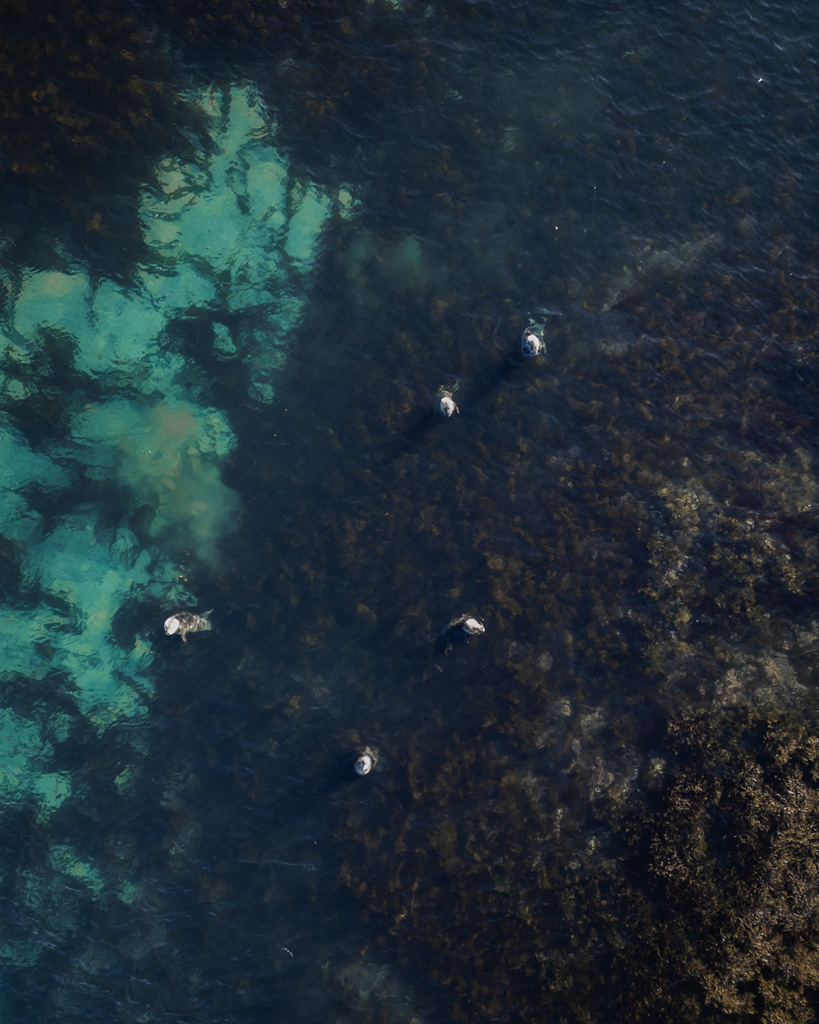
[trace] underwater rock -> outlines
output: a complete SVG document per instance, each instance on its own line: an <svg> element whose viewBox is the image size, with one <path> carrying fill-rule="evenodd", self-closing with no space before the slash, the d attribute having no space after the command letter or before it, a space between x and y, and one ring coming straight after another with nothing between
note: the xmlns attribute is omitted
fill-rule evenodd
<svg viewBox="0 0 819 1024"><path fill-rule="evenodd" d="M216 323L213 328L214 340L214 350L220 360L232 359L238 357L239 351L231 336L231 332L227 326L220 323Z"/></svg>
<svg viewBox="0 0 819 1024"><path fill-rule="evenodd" d="M186 642L186 633L212 630L211 624L208 619L195 613L180 611L168 617L163 624L166 635L173 635L178 633L183 642Z"/></svg>

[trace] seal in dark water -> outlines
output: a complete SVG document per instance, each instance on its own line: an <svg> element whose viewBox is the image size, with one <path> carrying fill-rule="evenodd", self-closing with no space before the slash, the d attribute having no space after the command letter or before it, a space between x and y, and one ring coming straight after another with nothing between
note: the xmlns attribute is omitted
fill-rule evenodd
<svg viewBox="0 0 819 1024"><path fill-rule="evenodd" d="M369 774L378 762L378 756L376 751L369 747L365 747L357 756L354 765L355 771L358 775L363 776Z"/></svg>
<svg viewBox="0 0 819 1024"><path fill-rule="evenodd" d="M454 414L461 412L455 402L451 392L441 389L438 398L436 405L436 411L441 415L448 418Z"/></svg>
<svg viewBox="0 0 819 1024"><path fill-rule="evenodd" d="M452 630L458 628L467 636L475 636L485 632L485 626L482 620L470 615L465 614L449 623L448 629Z"/></svg>
<svg viewBox="0 0 819 1024"><path fill-rule="evenodd" d="M192 612L180 611L169 616L164 622L164 630L167 635L178 634L185 643L187 633L211 630L211 623L204 617Z"/></svg>
<svg viewBox="0 0 819 1024"><path fill-rule="evenodd" d="M542 354L545 348L542 336L530 328L522 334L521 341L521 350L523 355L527 357L535 357Z"/></svg>
<svg viewBox="0 0 819 1024"><path fill-rule="evenodd" d="M466 644L475 636L485 633L485 626L483 620L469 614L464 614L453 620L448 624L438 637L435 643L434 648L437 654L448 654L454 647Z"/></svg>

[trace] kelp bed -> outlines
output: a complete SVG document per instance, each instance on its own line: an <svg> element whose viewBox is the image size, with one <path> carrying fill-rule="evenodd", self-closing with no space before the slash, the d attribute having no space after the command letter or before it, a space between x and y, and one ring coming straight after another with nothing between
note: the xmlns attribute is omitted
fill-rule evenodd
<svg viewBox="0 0 819 1024"><path fill-rule="evenodd" d="M453 1019L664 1020L814 1020L817 988L817 755L815 694L817 513L814 465L816 331L808 314L816 296L789 297L761 329L709 329L708 317L667 307L667 325L655 319L635 349L560 380L527 379L525 393L572 427L570 438L551 427L508 452L494 496L471 507L464 535L491 619L480 654L470 648L467 669L444 657L425 675L417 701L432 721L389 753L393 768L366 809L354 808L339 832L344 858L341 876L381 931L381 945L422 959L433 976L455 993ZM475 456L450 469L458 510L466 507ZM435 523L428 478L415 523ZM508 398L499 395L487 418L499 421Z"/></svg>

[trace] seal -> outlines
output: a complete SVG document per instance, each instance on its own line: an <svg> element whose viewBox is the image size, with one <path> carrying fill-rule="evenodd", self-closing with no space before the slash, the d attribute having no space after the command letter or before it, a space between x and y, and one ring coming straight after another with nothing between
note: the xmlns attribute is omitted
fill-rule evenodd
<svg viewBox="0 0 819 1024"><path fill-rule="evenodd" d="M450 630L459 629L467 636L475 636L485 633L485 626L482 620L468 614L464 614L458 618L451 621L448 628Z"/></svg>
<svg viewBox="0 0 819 1024"><path fill-rule="evenodd" d="M436 407L437 412L441 415L447 418L460 411L453 398L450 392L442 390L438 401Z"/></svg>
<svg viewBox="0 0 819 1024"><path fill-rule="evenodd" d="M541 337L533 329L528 329L523 334L521 338L521 348L522 354L526 357L535 357L543 353L545 349L544 343Z"/></svg>
<svg viewBox="0 0 819 1024"><path fill-rule="evenodd" d="M210 630L212 628L208 619L195 613L184 611L171 614L164 622L164 630L167 635L179 635L183 642L186 642L186 633Z"/></svg>
<svg viewBox="0 0 819 1024"><path fill-rule="evenodd" d="M436 414L448 418L460 412L454 398L455 393L460 389L460 381L456 379L447 387L442 385L436 390L435 410Z"/></svg>
<svg viewBox="0 0 819 1024"><path fill-rule="evenodd" d="M472 638L487 632L482 618L466 613L452 620L442 631L435 642L434 648L437 653L445 655L449 654L454 648L469 644Z"/></svg>
<svg viewBox="0 0 819 1024"><path fill-rule="evenodd" d="M369 747L365 747L359 752L354 763L355 772L360 776L368 775L378 762L378 756L376 751Z"/></svg>

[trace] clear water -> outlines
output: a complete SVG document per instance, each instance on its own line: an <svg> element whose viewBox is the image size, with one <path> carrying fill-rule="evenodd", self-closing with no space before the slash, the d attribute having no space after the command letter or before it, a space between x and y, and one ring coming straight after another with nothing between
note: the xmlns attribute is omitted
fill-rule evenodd
<svg viewBox="0 0 819 1024"><path fill-rule="evenodd" d="M114 8L94 58L116 78L125 51L116 18L136 17L146 31L135 74L161 74L178 119L157 119L148 149L111 137L76 145L58 177L6 169L0 304L1 867L0 1020L74 1022L613 1020L642 1006L622 981L644 954L639 927L605 895L614 877L640 877L641 861L626 838L676 777L673 723L691 714L790 714L813 722L818 487L816 465L816 12L811 4L570 4L566 6L403 3L261 11L239 5L216 25L203 5L153 12ZM748 1019L777 1003L762 987L741 1012L665 961L660 987L686 994L666 1017ZM162 634L165 616L182 608L209 614L213 629L181 640ZM529 322L543 325L546 355L523 360L518 337ZM484 618L487 633L467 642L446 624L466 612ZM461 412L447 421L431 411L439 388L452 389ZM359 779L352 762L365 745L377 751L376 771ZM54 128L36 121L14 140L25 152ZM69 60L48 77L61 95L75 87ZM711 925L691 920L692 944L708 947Z"/></svg>

